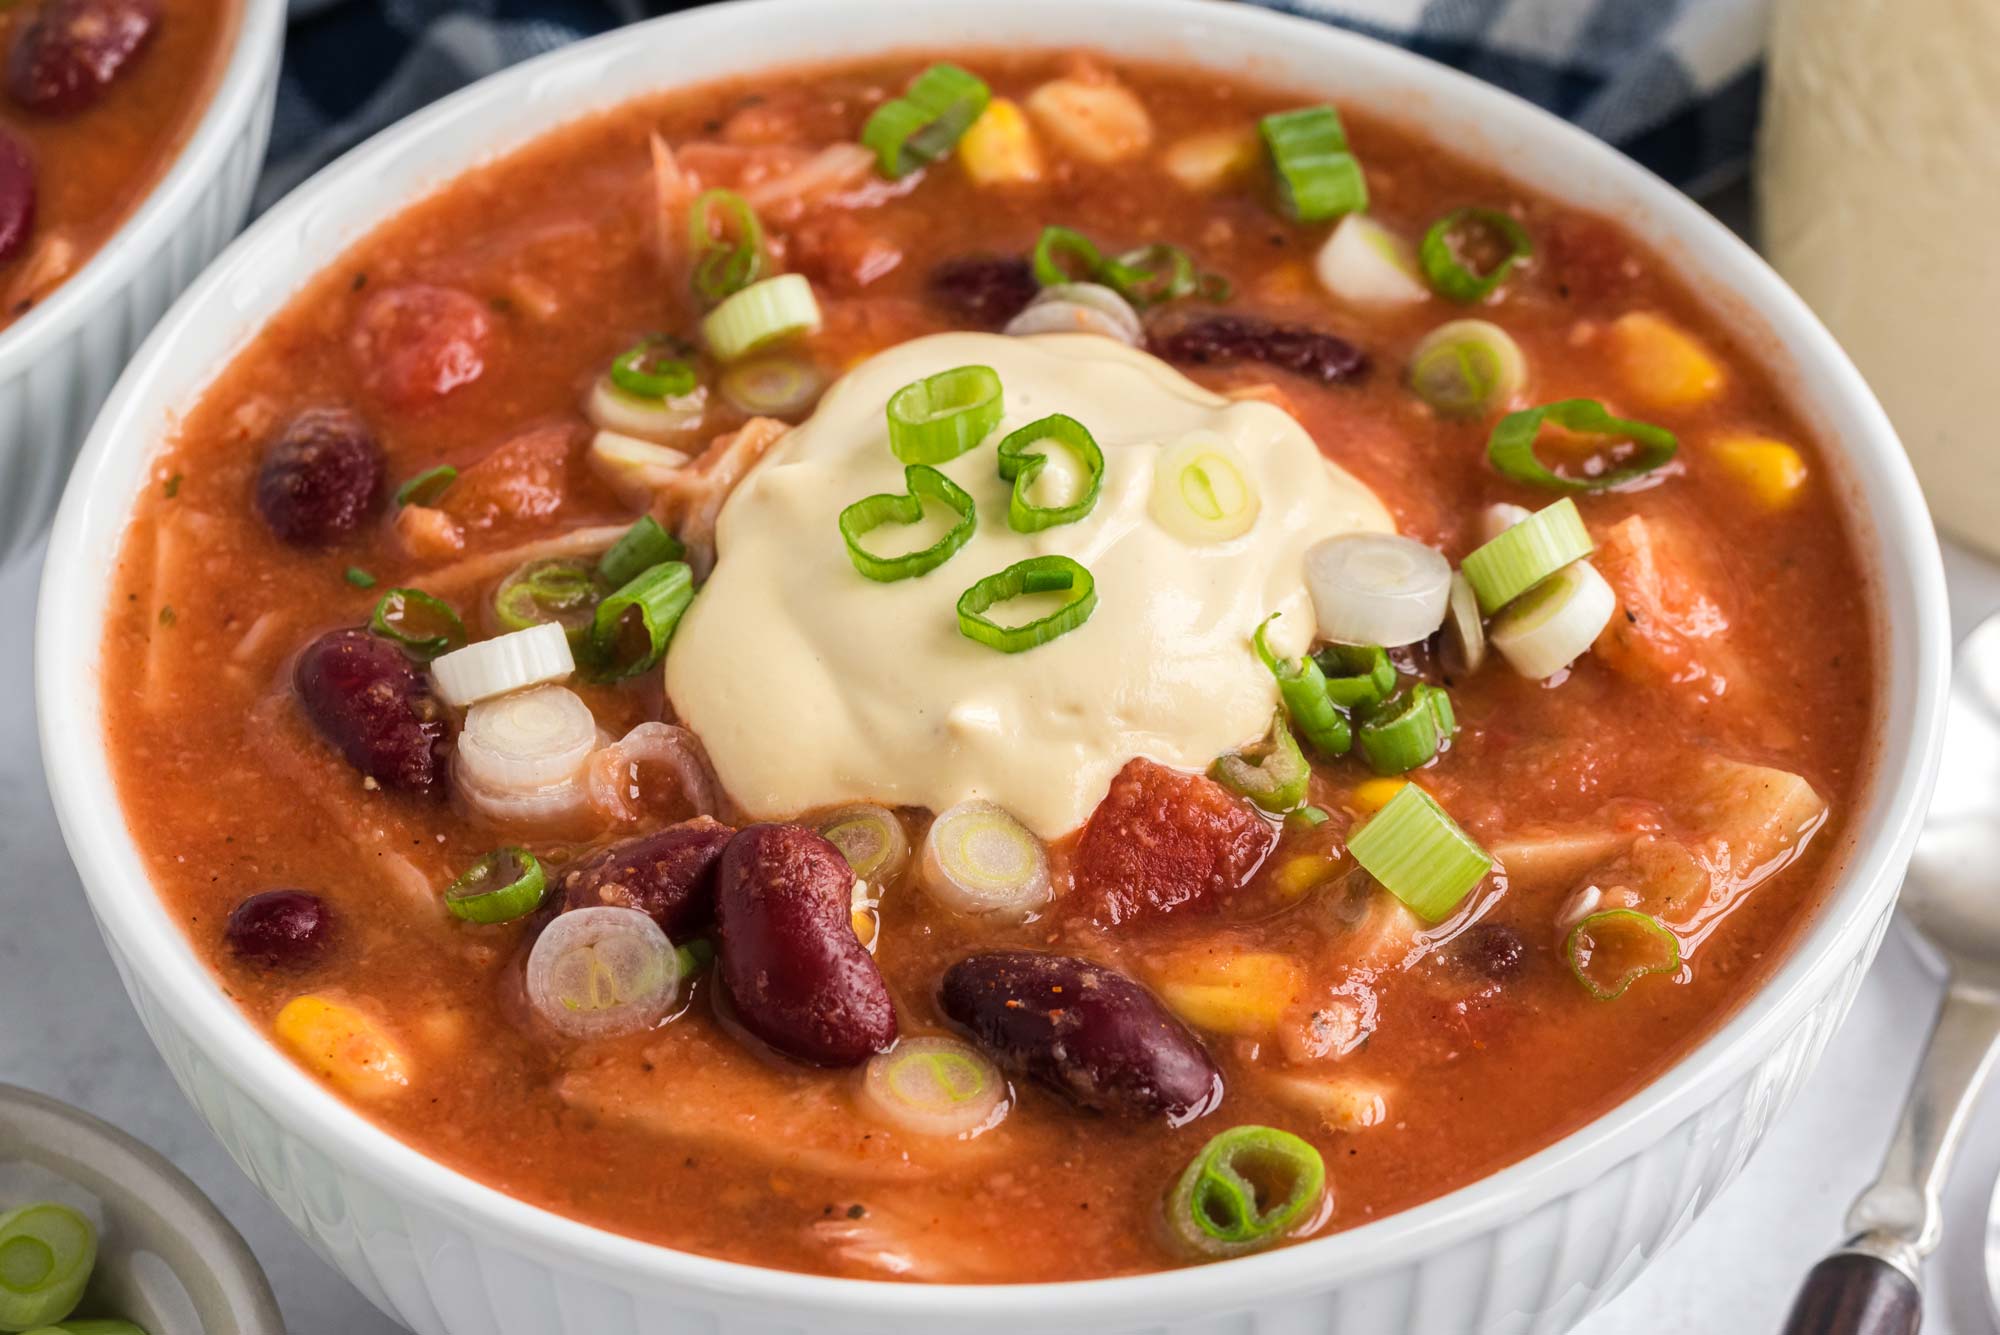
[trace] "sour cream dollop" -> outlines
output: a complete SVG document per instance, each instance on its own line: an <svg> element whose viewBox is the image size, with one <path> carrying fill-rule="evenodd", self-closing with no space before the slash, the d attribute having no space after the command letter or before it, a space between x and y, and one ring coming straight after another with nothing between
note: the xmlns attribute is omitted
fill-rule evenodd
<svg viewBox="0 0 2000 1335"><path fill-rule="evenodd" d="M857 801L945 810L974 797L997 803L1046 840L1081 826L1121 766L1136 755L1191 770L1266 733L1276 701L1275 681L1250 650L1249 635L1269 612L1283 613L1272 640L1296 651L1313 627L1302 562L1310 545L1338 533L1394 529L1377 497L1322 455L1300 423L1270 403L1228 400L1198 386L1158 359L1098 336L1067 334L1023 338L959 332L917 339L867 359L828 391L813 416L778 443L737 489L718 517L716 567L677 631L666 662L666 690L679 719L699 735L733 801L759 819ZM870 494L904 491L903 467L888 447L884 405L897 388L936 372L971 363L993 367L1004 386L1005 418L982 445L940 467L977 502L977 530L963 548L930 574L887 584L865 579L851 564L836 523L842 508ZM1095 575L1098 606L1084 626L1023 653L1004 654L961 635L954 605L971 583L1034 555L1067 554ZM1024 535L1007 526L1009 484L998 476L996 442L1008 432L1057 411L1088 426L1106 456L1102 496L1084 520ZM1260 501L1254 524L1226 541L1191 541L1162 527L1148 511L1156 461L1178 443L1206 433L1243 459ZM894 524L868 535L871 551L897 551Z"/></svg>

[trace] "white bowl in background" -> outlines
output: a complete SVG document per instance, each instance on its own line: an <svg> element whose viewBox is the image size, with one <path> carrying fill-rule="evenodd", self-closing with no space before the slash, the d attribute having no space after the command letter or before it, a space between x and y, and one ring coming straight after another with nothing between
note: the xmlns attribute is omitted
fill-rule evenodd
<svg viewBox="0 0 2000 1335"><path fill-rule="evenodd" d="M1935 774L1949 654L1946 605L1936 541L1905 458L1877 403L1829 335L1758 258L1686 198L1596 141L1510 96L1389 46L1261 9L1195 0L754 0L679 14L565 49L481 82L389 130L318 175L253 227L181 300L132 363L88 441L56 523L41 598L36 673L43 754L61 824L126 987L176 1078L240 1163L305 1235L382 1309L424 1335L773 1335L777 1332L1221 1335L1495 1335L1561 1331L1629 1281L1730 1179L1797 1088L1845 1012L1886 925ZM1882 613L1883 708L1872 797L1848 824L1851 846L1825 904L1772 977L1689 1055L1616 1108L1543 1151L1429 1203L1329 1237L1241 1260L1133 1277L1061 1284L950 1287L835 1279L757 1268L648 1245L529 1206L427 1159L348 1108L278 1052L224 994L157 898L119 813L98 709L100 637L118 542L151 456L172 419L312 274L355 240L452 176L582 113L675 85L897 46L948 47L1094 45L1127 56L1177 59L1370 106L1413 121L1573 203L1618 217L1668 258L1740 329L1755 333L1831 454L1828 472L1849 497Z"/></svg>
<svg viewBox="0 0 2000 1335"><path fill-rule="evenodd" d="M231 48L201 117L158 182L84 265L18 321L0 330L0 565L37 540L50 520L73 460L94 416L137 346L175 299L238 231L247 212L271 128L286 9L284 0L244 0Z"/></svg>

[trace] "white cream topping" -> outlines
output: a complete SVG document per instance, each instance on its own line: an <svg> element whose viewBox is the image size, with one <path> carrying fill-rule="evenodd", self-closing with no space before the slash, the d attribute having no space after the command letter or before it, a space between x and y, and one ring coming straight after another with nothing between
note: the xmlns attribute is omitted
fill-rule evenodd
<svg viewBox="0 0 2000 1335"><path fill-rule="evenodd" d="M701 737L730 797L752 817L773 819L856 800L943 810L973 797L996 802L1046 840L1082 825L1120 767L1136 755L1190 770L1266 733L1276 701L1275 682L1248 647L1260 619L1280 611L1273 642L1296 649L1310 634L1313 613L1302 575L1305 548L1335 533L1394 528L1377 498L1326 458L1300 424L1270 403L1227 400L1200 387L1154 357L1098 336L1068 334L1021 338L958 332L915 340L866 360L830 389L811 418L778 443L737 489L718 517L716 567L678 629L666 662L666 692L678 717ZM967 363L991 366L1004 384L1005 419L985 443L940 468L977 501L977 532L957 554L928 575L886 584L863 578L850 562L836 522L842 508L870 494L904 491L903 467L888 448L884 405L900 386ZM968 585L1019 561L1041 554L1070 555L1094 574L1098 604L1084 626L1024 653L1004 654L960 635L954 605ZM1004 434L1055 411L1088 426L1107 458L1102 495L1084 520L1024 535L1010 530L995 444ZM1166 531L1147 511L1156 457L1193 432L1214 432L1245 460L1262 505L1249 531L1227 540L1194 545ZM928 518L918 534L887 524L866 538L869 550L886 555L929 545L946 527ZM1003 624L1028 618L1001 605L988 614Z"/></svg>

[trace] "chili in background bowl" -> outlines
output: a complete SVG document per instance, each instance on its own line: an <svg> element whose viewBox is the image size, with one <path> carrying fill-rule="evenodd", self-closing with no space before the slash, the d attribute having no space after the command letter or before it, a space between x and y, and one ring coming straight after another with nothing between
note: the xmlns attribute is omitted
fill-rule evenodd
<svg viewBox="0 0 2000 1335"><path fill-rule="evenodd" d="M0 563L10 559L40 537L53 513L72 461L98 409L144 335L242 225L262 162L272 120L286 9L284 0L235 0L233 28L211 74L206 104L146 193L76 269L11 323L0 323ZM168 55L154 42L131 58L134 62ZM62 164L46 161L36 164L44 178ZM102 103L80 113L82 118L112 110ZM105 95L114 100L119 87L114 82ZM9 113L33 119L9 103ZM13 268L31 261L25 252Z"/></svg>
<svg viewBox="0 0 2000 1335"><path fill-rule="evenodd" d="M122 977L176 1077L237 1158L306 1235L383 1309L420 1332L811 1328L837 1330L1206 1330L1222 1318L1277 1329L1461 1332L1562 1329L1617 1290L1730 1178L1797 1088L1850 1002L1885 925L1935 771L1948 650L1943 587L1933 534L1897 441L1864 385L1823 329L1752 254L1691 202L1576 130L1495 90L1370 40L1264 12L1188 0L1025 0L1000 8L953 0L914 7L887 0L757 0L665 19L562 51L485 82L396 127L320 174L259 224L193 289L142 350L91 437L59 517L43 587L37 662L43 746L58 814ZM1471 1186L1385 1219L1262 1256L1130 1278L1000 1287L899 1285L779 1272L651 1247L541 1211L440 1167L346 1108L281 1055L222 993L154 892L117 810L98 710L101 632L119 536L174 416L327 259L460 171L580 114L676 85L898 46L951 46L973 33L981 45L1083 46L1255 75L1265 83L1371 104L1484 153L1568 202L1612 215L1709 293L1713 306L1753 330L1810 421L1851 504L1885 625L1872 795L1824 905L1769 981L1676 1067L1585 1128Z"/></svg>

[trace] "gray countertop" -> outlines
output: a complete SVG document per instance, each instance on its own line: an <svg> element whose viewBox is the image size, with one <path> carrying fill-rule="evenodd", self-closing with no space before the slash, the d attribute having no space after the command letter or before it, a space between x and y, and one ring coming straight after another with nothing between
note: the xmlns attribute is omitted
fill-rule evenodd
<svg viewBox="0 0 2000 1335"><path fill-rule="evenodd" d="M38 557L0 571L0 620L17 628L0 645L0 881L0 1077L88 1108L156 1147L196 1180L247 1237L269 1271L293 1335L390 1335L397 1330L311 1252L227 1157L177 1090L130 1008L95 932L44 790L33 723L30 640ZM1936 1003L1939 987L1902 936L1892 933L1850 1017L1813 1077L1742 1177L1634 1287L1581 1327L1578 1335L1775 1335L1798 1277L1836 1237L1848 1200L1872 1175ZM1951 1232L1932 1266L1926 1335L1992 1335L1979 1265L1986 1199L2000 1165L2000 1118L1989 1115L1976 1127L1947 1199ZM1957 628L2000 605L2000 566L1949 552Z"/></svg>

